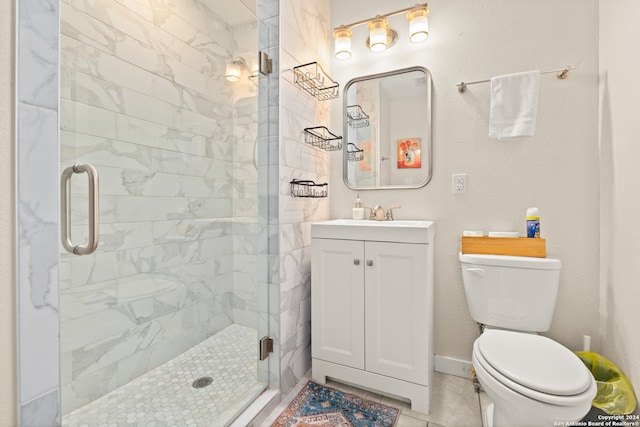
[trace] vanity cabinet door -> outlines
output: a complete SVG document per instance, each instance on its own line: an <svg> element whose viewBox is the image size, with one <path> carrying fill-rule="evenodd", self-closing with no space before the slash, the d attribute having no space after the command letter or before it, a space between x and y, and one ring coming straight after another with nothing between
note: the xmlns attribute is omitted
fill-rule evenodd
<svg viewBox="0 0 640 427"><path fill-rule="evenodd" d="M365 296L366 318L365 338L366 344L366 370L372 372L428 386L429 355L430 351L428 332L429 317L428 272L430 268L427 251L427 245L398 243L374 242L367 241L365 245Z"/></svg>
<svg viewBox="0 0 640 427"><path fill-rule="evenodd" d="M364 256L364 242L360 241L325 239L312 239L312 281L311 286L312 316L312 357L359 369L364 369Z"/></svg>

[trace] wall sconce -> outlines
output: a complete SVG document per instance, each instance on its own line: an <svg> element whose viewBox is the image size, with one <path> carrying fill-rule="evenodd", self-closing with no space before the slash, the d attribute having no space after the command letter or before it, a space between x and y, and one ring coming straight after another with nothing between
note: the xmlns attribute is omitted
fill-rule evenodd
<svg viewBox="0 0 640 427"><path fill-rule="evenodd" d="M247 67L246 62L243 57L236 57L227 63L226 67L225 76L226 79L231 82L240 82L241 78L242 69Z"/></svg>
<svg viewBox="0 0 640 427"><path fill-rule="evenodd" d="M351 56L351 43L352 33L351 28L359 25L368 24L369 34L366 44L372 52L382 52L395 43L397 39L397 32L390 28L388 18L408 11L406 16L409 23L410 38L411 42L417 43L425 41L429 37L427 16L429 14L428 3L420 4L383 15L377 15L376 17L355 22L348 25L342 25L335 28L333 34L335 41L335 55L337 59L349 59Z"/></svg>

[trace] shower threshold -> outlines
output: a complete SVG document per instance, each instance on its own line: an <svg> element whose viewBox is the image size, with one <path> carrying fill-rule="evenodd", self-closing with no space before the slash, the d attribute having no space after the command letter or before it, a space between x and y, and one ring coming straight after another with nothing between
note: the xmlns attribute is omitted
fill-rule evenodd
<svg viewBox="0 0 640 427"><path fill-rule="evenodd" d="M260 394L267 386L257 382L257 358L256 351L257 333L255 329L238 325L230 325L218 333L175 358L102 397L64 416L61 423L65 427L79 427L83 426L98 427L142 426L149 427L180 426L226 426ZM193 388L192 383L202 377L211 377L211 384L201 388Z"/></svg>

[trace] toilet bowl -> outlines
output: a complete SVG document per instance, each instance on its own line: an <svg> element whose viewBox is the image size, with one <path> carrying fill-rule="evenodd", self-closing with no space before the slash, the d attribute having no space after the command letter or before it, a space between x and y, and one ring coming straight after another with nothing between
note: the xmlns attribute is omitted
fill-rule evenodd
<svg viewBox="0 0 640 427"><path fill-rule="evenodd" d="M459 253L467 304L472 318L484 326L483 334L473 343L472 361L478 380L493 403L485 412L485 427L528 427L568 425L583 418L589 411L597 390L596 382L587 367L573 352L551 339L537 334L549 329L554 311L559 283L561 263L556 259L487 255L464 254Z"/></svg>
<svg viewBox="0 0 640 427"><path fill-rule="evenodd" d="M473 344L472 363L479 381L494 403L485 416L485 425L494 427L509 426L551 426L566 425L570 422L580 420L590 410L592 401L596 394L597 388L595 381L582 361L568 349L551 339L533 334L505 330L487 329Z"/></svg>

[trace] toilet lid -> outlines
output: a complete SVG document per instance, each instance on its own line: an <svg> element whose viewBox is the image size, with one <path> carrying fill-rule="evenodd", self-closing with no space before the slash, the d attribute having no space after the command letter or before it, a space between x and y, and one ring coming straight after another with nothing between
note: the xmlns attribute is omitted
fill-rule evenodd
<svg viewBox="0 0 640 427"><path fill-rule="evenodd" d="M478 349L486 361L498 372L516 383L528 388L545 393L562 396L576 395L585 391L591 385L591 374L582 361L572 352L558 343L546 337L519 332L496 330L486 330L478 339Z"/></svg>

